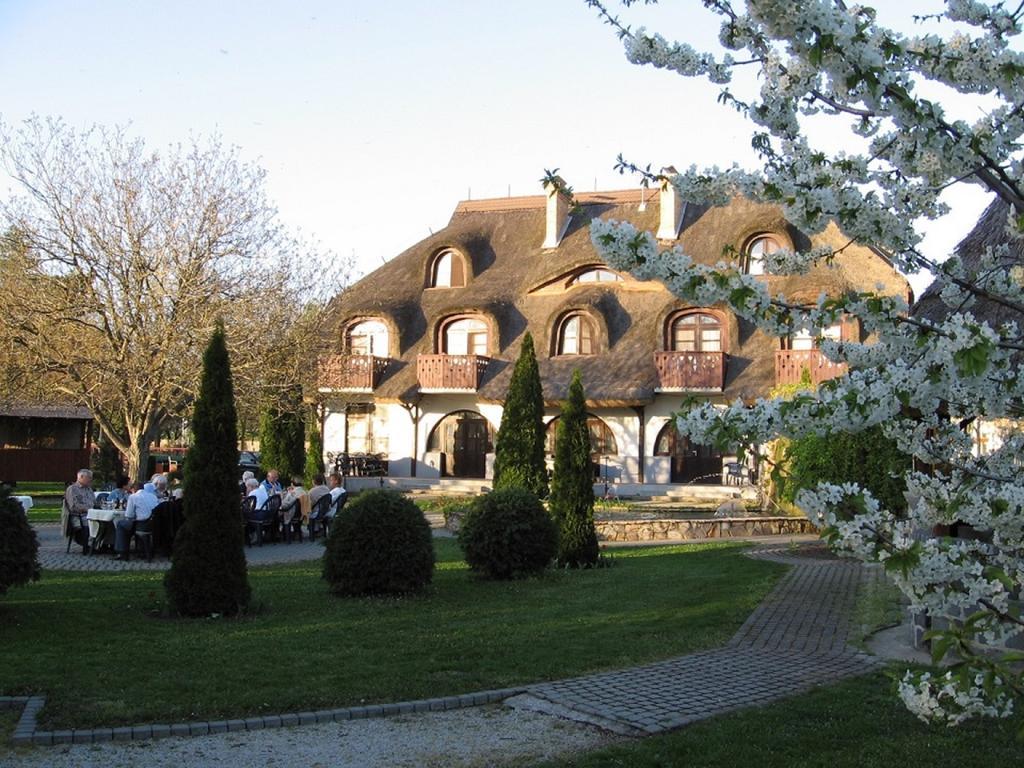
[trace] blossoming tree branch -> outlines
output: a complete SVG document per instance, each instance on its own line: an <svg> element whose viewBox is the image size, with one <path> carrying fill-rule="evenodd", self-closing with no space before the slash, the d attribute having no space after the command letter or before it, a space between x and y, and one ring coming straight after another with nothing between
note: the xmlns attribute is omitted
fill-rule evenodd
<svg viewBox="0 0 1024 768"><path fill-rule="evenodd" d="M907 672L898 687L905 704L922 718L956 724L976 715L1009 716L1024 697L1020 654L1006 645L1024 631L1019 598L1024 577L1024 433L1009 434L999 449L979 457L965 427L979 419L1020 419L1024 402L1024 330L1013 320L990 322L972 307L997 307L1000 319L1024 313L1024 269L1012 252L1024 235L1021 132L1024 128L1024 60L1019 43L1024 6L948 0L942 13L916 20L922 33L909 36L880 26L872 9L835 0L749 0L745 3L703 0L708 11L721 17L720 51L706 52L629 25L599 0L587 2L621 37L629 60L721 84L720 101L739 110L754 124L753 145L763 163L759 170L691 168L683 173L654 174L620 159L620 169L639 172L647 183L673 184L684 201L721 206L736 194L782 206L788 219L804 231L817 232L833 221L852 240L882 249L903 272L933 272L945 310L938 321L915 315L901 299L859 292L802 305L770 293L765 279L745 274L739 262L724 259L713 267L695 263L681 248L662 249L653 235L621 222L595 220L590 227L593 243L611 266L664 282L675 294L698 305L726 304L748 321L779 336L856 317L875 343L821 342L826 357L849 365L850 374L787 400L761 400L718 408L705 403L678 414L679 429L697 441L735 450L775 439L860 431L878 424L916 464L906 477L907 511L888 509L857 484L823 484L798 496L797 503L814 520L823 520L825 535L836 550L882 564L916 609L949 622L951 629L931 633L933 658L951 663L945 673ZM1006 220L1000 241L971 262L931 259L920 250L922 222L951 215L942 192L959 184L975 184L993 194ZM841 248L771 253L765 266L770 274L797 274L840 257ZM808 125L826 121L850 133L844 152L820 147ZM936 534L957 521L983 533L978 540L953 539ZM752 67L758 76L749 94L732 91L735 74ZM969 119L953 116L946 108L967 98L975 105Z"/></svg>

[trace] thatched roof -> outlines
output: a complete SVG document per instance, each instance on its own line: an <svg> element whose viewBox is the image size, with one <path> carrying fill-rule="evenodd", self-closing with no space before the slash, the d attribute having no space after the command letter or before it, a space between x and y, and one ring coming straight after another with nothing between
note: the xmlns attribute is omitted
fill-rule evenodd
<svg viewBox="0 0 1024 768"><path fill-rule="evenodd" d="M983 256L989 248L1001 245L1008 245L1008 266L1024 265L1024 241L1010 238L1005 229L1009 212L1009 204L997 198L984 212L971 232L957 245L954 254L970 272L976 271ZM965 310L995 327L1012 320L1024 327L1024 319L1019 312L1000 303L985 299L978 299ZM936 279L927 288L913 308L913 314L939 323L956 309L947 306L940 297L942 287Z"/></svg>
<svg viewBox="0 0 1024 768"><path fill-rule="evenodd" d="M65 404L17 403L0 403L0 417L67 419L88 420L92 419L92 414L88 408Z"/></svg>
<svg viewBox="0 0 1024 768"><path fill-rule="evenodd" d="M664 349L665 322L671 313L687 306L659 283L638 281L626 275L623 282L565 286L574 270L601 262L590 242L588 223L597 217L631 221L634 225L656 232L660 216L658 194L646 189L577 195L579 205L558 248L543 249L546 216L544 196L460 202L446 228L416 244L340 294L334 301L330 334L332 351L342 352L344 327L356 319L380 317L392 328L391 364L373 395L379 400L413 400L417 393L416 355L435 353L440 321L457 313L481 314L497 332L488 355L492 358L477 394L483 400L503 401L523 334L529 329L534 338L546 401L564 399L573 369L579 367L590 403L628 405L650 402L659 383L652 353ZM728 206L710 209L691 205L685 208L679 242L692 257L709 265L722 259L728 247L739 253L753 235L772 232L800 248L825 241L838 248L848 241L834 226L811 239L788 224L778 208L738 198ZM822 292L833 294L854 288L865 290L882 281L892 293L907 294L908 285L877 252L855 245L845 250L832 268L820 267L803 277L768 277L773 291L812 301ZM723 311L729 360L724 396L749 398L765 392L774 384L774 354L779 342ZM567 310L584 308L599 328L599 355L560 357L552 355L554 327ZM464 255L470 268L465 287L428 288L431 259L448 247Z"/></svg>

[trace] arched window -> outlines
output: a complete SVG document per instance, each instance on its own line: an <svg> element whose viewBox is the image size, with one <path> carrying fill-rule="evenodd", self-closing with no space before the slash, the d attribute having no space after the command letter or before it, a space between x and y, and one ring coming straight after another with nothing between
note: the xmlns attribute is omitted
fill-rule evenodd
<svg viewBox="0 0 1024 768"><path fill-rule="evenodd" d="M783 247L778 237L766 234L757 236L750 241L746 250L746 270L748 274L755 275L764 274L765 256L780 250Z"/></svg>
<svg viewBox="0 0 1024 768"><path fill-rule="evenodd" d="M624 279L619 275L607 269L601 268L591 268L577 274L570 280L569 285L573 285L600 282L620 282Z"/></svg>
<svg viewBox="0 0 1024 768"><path fill-rule="evenodd" d="M358 355L373 355L379 357L389 357L389 336L387 326L381 320L366 320L351 325L346 331L346 348L349 354Z"/></svg>
<svg viewBox="0 0 1024 768"><path fill-rule="evenodd" d="M556 353L560 355L589 355L594 353L594 332L592 320L582 314L577 313L566 316L559 326Z"/></svg>
<svg viewBox="0 0 1024 768"><path fill-rule="evenodd" d="M465 317L448 322L443 328L442 337L442 353L452 355L473 355L486 356L488 352L488 329L486 324L482 319L473 317Z"/></svg>
<svg viewBox="0 0 1024 768"><path fill-rule="evenodd" d="M613 433L606 423L598 417L588 413L587 420L587 427L589 435L591 452L591 456L618 456L617 444ZM558 424L561 418L556 416L547 424L545 438L545 449L548 454L553 455L555 450Z"/></svg>
<svg viewBox="0 0 1024 768"><path fill-rule="evenodd" d="M446 250L437 255L434 260L431 271L431 287L461 287L466 284L464 263L462 257L454 251Z"/></svg>
<svg viewBox="0 0 1024 768"><path fill-rule="evenodd" d="M698 312L693 312L677 316L671 321L668 337L670 351L715 352L723 351L722 326L720 319L713 314Z"/></svg>

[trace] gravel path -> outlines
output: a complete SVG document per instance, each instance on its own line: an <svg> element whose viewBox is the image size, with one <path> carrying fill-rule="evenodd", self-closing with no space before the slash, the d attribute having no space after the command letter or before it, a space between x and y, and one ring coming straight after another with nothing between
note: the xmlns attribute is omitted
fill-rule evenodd
<svg viewBox="0 0 1024 768"><path fill-rule="evenodd" d="M244 766L362 768L521 766L571 753L593 750L611 743L614 738L600 729L546 715L495 705L462 710L288 728L136 742L69 745L40 748L0 748L0 766L26 768L191 768L195 766Z"/></svg>

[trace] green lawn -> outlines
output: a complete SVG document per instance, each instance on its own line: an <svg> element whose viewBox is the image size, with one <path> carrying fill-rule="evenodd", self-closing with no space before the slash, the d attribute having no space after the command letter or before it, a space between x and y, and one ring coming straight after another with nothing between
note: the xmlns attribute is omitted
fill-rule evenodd
<svg viewBox="0 0 1024 768"><path fill-rule="evenodd" d="M28 511L27 515L29 522L34 524L54 522L59 522L61 515L61 504L59 501L55 503L49 502L40 502L34 500L34 506Z"/></svg>
<svg viewBox="0 0 1024 768"><path fill-rule="evenodd" d="M524 582L492 583L472 578L452 540L437 540L438 566L429 595L414 598L345 600L331 596L319 576L319 562L254 569L249 573L260 612L242 620L175 620L158 617L164 606L161 574L45 572L40 582L10 591L0 602L0 694L45 693L42 727L79 727L126 722L156 722L280 712L447 695L567 676L651 661L724 643L767 592L785 568L741 556L741 546L717 545L616 550L612 568L578 572L557 571Z"/></svg>
<svg viewBox="0 0 1024 768"><path fill-rule="evenodd" d="M651 737L559 762L544 764L549 768L668 768L672 766L710 768L753 766L760 768L891 768L895 766L941 768L990 768L1019 765L1024 761L1024 742L1016 740L1014 721L977 721L954 728L926 725L910 715L892 692L890 682L883 674L874 674L752 709L698 723L668 735Z"/></svg>

